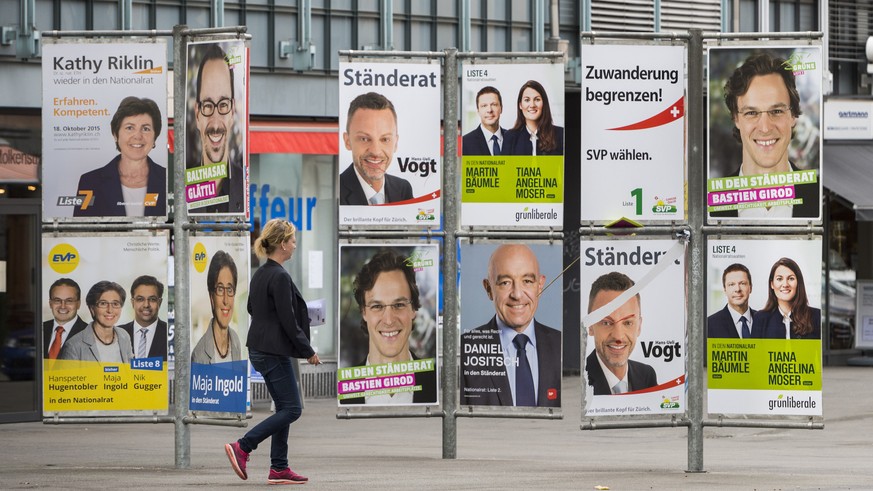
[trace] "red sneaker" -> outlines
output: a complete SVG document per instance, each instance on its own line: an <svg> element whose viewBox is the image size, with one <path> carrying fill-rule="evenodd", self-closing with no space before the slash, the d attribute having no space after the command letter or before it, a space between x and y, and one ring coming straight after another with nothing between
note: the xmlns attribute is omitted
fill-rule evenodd
<svg viewBox="0 0 873 491"><path fill-rule="evenodd" d="M308 480L308 478L296 473L289 468L287 468L280 471L274 469L270 469L268 480L268 484L305 484Z"/></svg>
<svg viewBox="0 0 873 491"><path fill-rule="evenodd" d="M249 459L249 453L242 451L238 442L225 444L226 453L230 461L232 467L235 472L241 479L246 480L247 478L246 466Z"/></svg>

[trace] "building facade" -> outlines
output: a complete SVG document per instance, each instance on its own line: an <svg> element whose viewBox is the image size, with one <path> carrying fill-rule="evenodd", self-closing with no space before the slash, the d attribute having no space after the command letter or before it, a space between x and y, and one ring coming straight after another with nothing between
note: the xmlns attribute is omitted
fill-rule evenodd
<svg viewBox="0 0 873 491"><path fill-rule="evenodd" d="M452 47L473 52L518 52L562 49L568 54L565 72L568 130L578 126L580 31L681 32L693 27L712 32L823 31L832 94L854 98L870 96L871 87L863 45L873 29L873 5L863 0L458 0L0 0L0 17L3 21L0 53L0 127L0 143L6 163L16 159L38 164L41 152L41 77L40 38L46 31L169 30L180 23L193 28L246 25L251 38L250 124L251 217L254 233L268 219L282 216L298 226L298 257L288 264L293 276L301 280L305 298L326 298L328 313L335 310L332 294L336 275L335 215L338 166L338 106L337 73L341 50L437 51ZM40 174L33 179L0 181L0 265L5 266L5 287L0 293L0 345L5 346L3 368L15 363L37 363L32 354L41 341L39 312L46 293L38 285L40 246ZM829 202L834 221L831 248L846 266L865 278L873 278L873 267L854 245L873 235L866 222L857 221L852 212L854 204L837 190ZM25 367L19 376L0 375L0 421L34 417L40 412L38 379ZM314 330L314 340L324 360L336 356L335 326L329 323ZM309 251L324 252L324 286L309 288L305 259ZM578 343L569 337L565 341L565 368L579 370ZM579 150L567 150L567 168L579 166ZM569 278L564 287L578 302L578 292ZM172 39L168 40L168 56L172 58Z"/></svg>

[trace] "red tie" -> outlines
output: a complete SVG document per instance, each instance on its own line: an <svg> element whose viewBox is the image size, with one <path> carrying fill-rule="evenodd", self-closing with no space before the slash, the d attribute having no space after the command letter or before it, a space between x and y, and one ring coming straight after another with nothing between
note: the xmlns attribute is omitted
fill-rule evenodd
<svg viewBox="0 0 873 491"><path fill-rule="evenodd" d="M50 359L57 359L58 356L61 349L62 341L62 335L64 331L64 326L58 326L56 330L55 336L53 341L49 350L48 357Z"/></svg>

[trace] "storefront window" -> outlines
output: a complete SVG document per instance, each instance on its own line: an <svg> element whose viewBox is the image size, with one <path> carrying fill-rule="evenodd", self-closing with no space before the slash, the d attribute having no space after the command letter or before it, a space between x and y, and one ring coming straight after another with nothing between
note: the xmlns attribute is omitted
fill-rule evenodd
<svg viewBox="0 0 873 491"><path fill-rule="evenodd" d="M337 173L334 155L258 154L251 156L250 177L250 202L253 241L258 235L262 224L273 218L283 218L294 224L297 229L297 249L294 257L285 265L304 297L307 301L324 300L326 323L312 328L312 343L323 360L336 358L336 346L334 318L335 305L332 293L335 289L337 252L335 234L335 178ZM258 259L252 255L252 273L258 266Z"/></svg>

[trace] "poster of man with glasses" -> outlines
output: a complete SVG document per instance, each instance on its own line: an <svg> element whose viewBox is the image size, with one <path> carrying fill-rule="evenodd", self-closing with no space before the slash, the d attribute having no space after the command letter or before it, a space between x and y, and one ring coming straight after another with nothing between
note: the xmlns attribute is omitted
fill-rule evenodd
<svg viewBox="0 0 873 491"><path fill-rule="evenodd" d="M820 46L802 46L744 47L714 47L709 50L709 167L707 202L710 221L741 221L747 223L795 223L821 220L821 134L822 60Z"/></svg>
<svg viewBox="0 0 873 491"><path fill-rule="evenodd" d="M247 166L248 156L246 143L248 63L245 42L238 40L194 43L188 46L187 67L186 126L187 130L186 151L185 199L190 214L241 214L246 212Z"/></svg>
<svg viewBox="0 0 873 491"><path fill-rule="evenodd" d="M434 244L402 245L396 244L350 244L340 246L340 349L338 377L338 404L343 405L419 405L438 404L437 331L439 260L438 246Z"/></svg>

